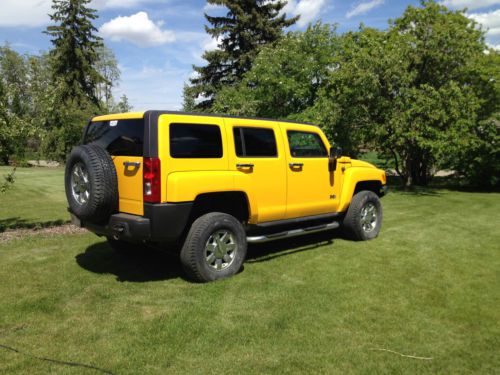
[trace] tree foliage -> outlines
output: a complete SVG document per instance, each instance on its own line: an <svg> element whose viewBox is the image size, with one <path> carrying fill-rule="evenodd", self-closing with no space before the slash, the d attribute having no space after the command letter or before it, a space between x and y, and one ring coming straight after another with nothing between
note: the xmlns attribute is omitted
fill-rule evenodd
<svg viewBox="0 0 500 375"><path fill-rule="evenodd" d="M500 171L498 163L498 136L499 88L498 55L493 51L485 55L484 32L461 11L451 11L433 1L422 1L420 7L409 6L402 16L391 23L385 32L360 26L359 31L338 35L327 25L316 25L303 32L290 33L274 46L265 47L239 85L225 87L218 97L214 109L235 114L308 120L321 124L331 139L344 146L348 153L355 156L361 148L373 148L385 157L394 161L405 185L426 185L438 168L450 168L462 173L475 183L496 183Z"/></svg>
<svg viewBox="0 0 500 375"><path fill-rule="evenodd" d="M207 0L208 4L218 5L228 8L226 16L211 16L205 13L205 17L211 26L206 26L206 32L213 38L218 41L218 48L204 53L203 57L207 62L207 66L194 67L197 77L191 79L191 86L185 90L185 95L199 100L194 109L209 111L218 92L224 86L232 85L240 81L244 73L250 69L253 61L260 48L279 39L282 35L283 29L292 25L297 21L298 17L287 19L286 14L280 13L287 3L285 1L251 0Z"/></svg>
<svg viewBox="0 0 500 375"><path fill-rule="evenodd" d="M97 36L97 31L92 22L97 18L96 11L87 6L92 0L53 0L51 19L55 24L47 27L46 33L52 37L51 41L54 47L50 52L52 59L53 74L56 81L62 80L63 84L61 88L62 99L75 100L79 105L88 100L98 107L100 103L97 93L99 86L107 81L98 69L99 59L98 51L103 48L101 38Z"/></svg>

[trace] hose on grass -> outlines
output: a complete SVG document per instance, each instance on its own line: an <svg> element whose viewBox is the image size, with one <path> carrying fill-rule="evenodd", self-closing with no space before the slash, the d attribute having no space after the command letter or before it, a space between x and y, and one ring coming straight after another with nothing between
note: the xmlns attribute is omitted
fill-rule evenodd
<svg viewBox="0 0 500 375"><path fill-rule="evenodd" d="M56 364L69 366L74 367L78 367L90 369L109 375L116 375L108 370L103 369L95 366L76 362L70 362L53 359L44 357L40 357L17 349L0 343L0 348L38 360L52 363Z"/></svg>
<svg viewBox="0 0 500 375"><path fill-rule="evenodd" d="M430 357L423 357L408 355L403 354L392 350L380 348L372 348L368 350L377 351L383 351L388 352L399 355L400 356L414 359L425 360L431 360L434 358Z"/></svg>

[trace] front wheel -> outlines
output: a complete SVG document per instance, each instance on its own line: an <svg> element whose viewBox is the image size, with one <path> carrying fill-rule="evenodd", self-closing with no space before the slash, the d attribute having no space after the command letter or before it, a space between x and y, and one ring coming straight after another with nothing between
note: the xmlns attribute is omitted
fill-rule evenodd
<svg viewBox="0 0 500 375"><path fill-rule="evenodd" d="M193 280L199 282L206 282L229 277L237 273L241 268L246 257L247 246L246 239L246 235L243 226L237 219L230 215L222 213L209 213L200 217L194 221L186 238L180 254L181 262L186 273Z"/></svg>
<svg viewBox="0 0 500 375"><path fill-rule="evenodd" d="M343 221L343 228L347 235L354 240L359 241L370 240L377 237L381 228L383 214L382 211L382 206L379 198L373 191L361 191L354 195L346 215Z"/></svg>

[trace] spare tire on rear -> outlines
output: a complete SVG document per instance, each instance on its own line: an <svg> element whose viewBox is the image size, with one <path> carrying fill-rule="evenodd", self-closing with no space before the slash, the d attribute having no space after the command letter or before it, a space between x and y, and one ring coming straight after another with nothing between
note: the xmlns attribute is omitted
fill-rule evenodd
<svg viewBox="0 0 500 375"><path fill-rule="evenodd" d="M100 223L108 220L109 216L116 212L118 207L118 186L116 170L113 162L107 151L101 147L93 144L74 147L66 162L65 177L65 186L66 194L70 209L72 213L82 220L96 223Z"/></svg>

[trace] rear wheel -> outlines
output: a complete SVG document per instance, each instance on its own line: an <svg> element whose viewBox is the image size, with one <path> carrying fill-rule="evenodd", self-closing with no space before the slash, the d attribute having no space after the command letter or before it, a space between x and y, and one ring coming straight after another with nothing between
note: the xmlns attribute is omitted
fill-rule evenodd
<svg viewBox="0 0 500 375"><path fill-rule="evenodd" d="M361 191L353 196L352 200L346 215L343 221L343 228L346 234L351 238L358 241L370 240L377 237L381 228L383 214L382 213L382 208L379 197L373 191Z"/></svg>
<svg viewBox="0 0 500 375"><path fill-rule="evenodd" d="M192 279L199 282L206 282L224 278L234 275L240 270L245 259L247 250L246 235L243 226L237 219L230 215L222 213L209 213L195 220L191 227L181 251L180 257L184 269L188 276Z"/></svg>

